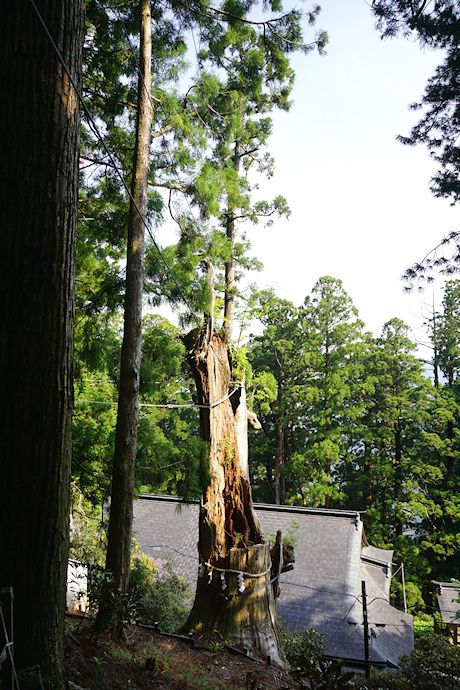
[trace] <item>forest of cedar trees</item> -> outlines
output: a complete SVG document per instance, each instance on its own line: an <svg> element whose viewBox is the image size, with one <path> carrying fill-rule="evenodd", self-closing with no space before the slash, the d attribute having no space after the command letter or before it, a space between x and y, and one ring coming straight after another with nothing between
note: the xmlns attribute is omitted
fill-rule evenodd
<svg viewBox="0 0 460 690"><path fill-rule="evenodd" d="M409 327L395 315L376 337L359 318L359 295L349 295L339 276L301 276L308 288L301 306L277 296L275 289L260 289L246 277L261 266L250 250L250 224L271 224L291 212L286 198L258 199L257 178L274 174L274 162L269 152L272 112L291 109L290 96L295 76L289 60L294 53L324 52L329 37L317 27L320 6L301 13L274 0L262 8L252 1L227 0L218 6L200 2L149 3L87 0L85 39L73 46L66 39L67 22L77 38L83 15L80 4L52 2L53 8L68 7L63 13L21 0L18 9L30 34L30 44L52 64L59 50L75 73L73 84L60 68L68 118L79 131L70 134L70 149L80 146L78 201L70 153L65 156L69 184L74 185L65 206L78 212L78 227L65 230L68 241L55 257L43 249L43 262L56 267L65 255L66 271L57 274L55 292L68 293L49 324L36 329L36 340L49 345L54 360L66 363L57 386L63 398L40 418L61 438L61 465L50 493L70 490L70 554L80 558L104 551L108 535L113 575L121 563L119 588L129 579L130 523L134 493L165 494L200 500L200 546L213 564L227 564L231 548L251 549L265 542L250 500L255 502L362 510L367 539L373 545L394 550L394 563L404 563L408 610L416 615L432 611L432 580L451 581L460 573L460 281L455 278L458 256L455 232L444 245L455 248L450 258L430 258L407 269L406 284L424 280L428 269L450 274L443 288L442 305L426 314L424 353L413 341ZM384 37L412 33L422 44L442 46L444 60L426 86L420 121L403 144L425 144L439 165L433 193L459 201L458 118L453 113L460 97L457 50L460 20L457 4L446 0L430 12L424 2L378 1L371 4L377 28ZM46 312L52 299L39 289L45 278L30 271L22 293L12 299L6 283L12 268L5 265L3 297L15 306L30 301L28 319L9 329L24 341L35 316ZM50 216L40 213L40 193L50 196L44 180L34 206L6 219L12 228L27 227L27 214L46 225ZM52 147L39 146L35 171L56 170ZM41 247L39 237L24 258L11 251L18 272L28 271ZM61 535L57 588L62 587L68 528L60 515ZM33 416L40 407L50 383L34 379ZM118 500L125 525L107 524L107 504ZM73 367L74 393L71 450L68 417L56 423L73 398L68 387ZM25 460L50 474L33 444L22 451ZM173 228L170 245L161 247L154 234L166 222ZM15 344L3 339L2 370L10 369ZM13 467L3 505L12 506L18 491ZM32 389L27 352L21 352L22 386ZM68 126L36 107L26 116L51 119L57 132ZM17 181L3 192L11 198L30 195ZM3 10L5 31L19 31L12 11ZM33 341L30 370L45 372ZM17 48L6 40L1 58L8 65ZM19 411L11 406L11 426L18 440ZM239 415L254 422L240 440ZM40 79L26 63L22 70L31 72L30 94ZM33 519L44 511L51 522L51 509L45 501ZM400 583L394 582L394 601L401 601ZM50 549L45 530L37 543ZM23 126L33 142L32 119ZM113 611L99 617L102 630ZM81 127L74 113L80 99ZM4 373L12 392L18 384ZM58 344L46 340L55 330ZM44 129L41 140L54 141ZM57 42L51 44L44 23ZM17 79L7 85L15 93Z"/></svg>

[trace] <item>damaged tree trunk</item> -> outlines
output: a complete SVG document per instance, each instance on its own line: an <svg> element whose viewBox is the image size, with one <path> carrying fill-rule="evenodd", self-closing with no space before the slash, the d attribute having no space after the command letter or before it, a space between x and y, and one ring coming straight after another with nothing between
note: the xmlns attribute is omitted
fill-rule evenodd
<svg viewBox="0 0 460 690"><path fill-rule="evenodd" d="M245 400L238 389L233 391L230 385L231 371L226 342L211 325L207 332L195 330L184 337L188 358L195 380L199 404L207 406L200 409L200 432L203 439L209 442L210 468L211 481L201 502L199 521L199 554L200 566L194 605L185 627L186 631L203 632L218 631L228 643L248 650L251 655L262 657L269 655L272 663L284 668L285 664L277 627L276 609L271 581L271 561L269 545L265 543L260 523L252 505L251 490L246 468L241 467L235 418L243 412L239 407Z"/></svg>

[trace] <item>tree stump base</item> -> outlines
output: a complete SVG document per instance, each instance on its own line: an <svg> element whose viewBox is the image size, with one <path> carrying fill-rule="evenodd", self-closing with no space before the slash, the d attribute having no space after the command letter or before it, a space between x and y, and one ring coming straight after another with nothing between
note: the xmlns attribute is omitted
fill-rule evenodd
<svg viewBox="0 0 460 690"><path fill-rule="evenodd" d="M271 579L271 560L269 544L259 544L244 548L232 548L229 553L229 572L224 573L227 587L222 593L228 599L215 626L227 643L242 650L246 649L248 654L284 669L287 667L278 628L275 599ZM241 579L244 584L244 590L240 591ZM242 573L243 577L239 577L238 573Z"/></svg>

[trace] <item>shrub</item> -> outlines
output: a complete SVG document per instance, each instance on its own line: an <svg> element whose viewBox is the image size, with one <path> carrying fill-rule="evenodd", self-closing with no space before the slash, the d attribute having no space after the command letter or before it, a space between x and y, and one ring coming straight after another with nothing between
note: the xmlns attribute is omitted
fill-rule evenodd
<svg viewBox="0 0 460 690"><path fill-rule="evenodd" d="M311 629L289 631L280 625L280 631L286 657L293 668L301 667L305 668L314 666L319 662L323 655L325 650L325 645L323 636Z"/></svg>
<svg viewBox="0 0 460 690"><path fill-rule="evenodd" d="M157 621L161 630L167 632L173 632L179 629L185 621L190 609L191 590L185 580L173 573L170 563L166 566L168 574L168 578L160 578L155 574L156 568L150 559L144 553L134 557L131 569L130 588L131 599L134 603L136 619L141 623L151 625Z"/></svg>
<svg viewBox="0 0 460 690"><path fill-rule="evenodd" d="M349 682L354 674L344 671L342 662L338 660L332 661L327 661L322 658L325 650L325 645L323 636L311 629L306 629L302 631L289 631L280 626L280 630L286 656L296 675L303 681L308 681L308 686L313 690L339 690L352 687Z"/></svg>
<svg viewBox="0 0 460 690"><path fill-rule="evenodd" d="M420 613L415 616L413 621L414 629L414 635L415 639L422 637L426 634L430 632L434 632L434 618L430 614Z"/></svg>
<svg viewBox="0 0 460 690"><path fill-rule="evenodd" d="M70 544L69 557L86 565L96 563L101 566L105 561L105 555L107 542L106 535L106 526L101 515L92 512L91 508L84 503L80 494L76 494L81 499L77 506L73 507L70 522Z"/></svg>
<svg viewBox="0 0 460 690"><path fill-rule="evenodd" d="M442 636L429 632L419 637L414 650L409 656L401 657L401 666L396 672L373 671L369 680L365 681L361 679L357 682L358 686L370 690L460 690L460 648L452 645Z"/></svg>
<svg viewBox="0 0 460 690"><path fill-rule="evenodd" d="M94 612L105 599L113 601L113 619L109 627L109 631L120 623L126 624L136 620L145 624L152 624L158 622L162 631L171 632L177 629L184 623L190 609L191 592L186 582L173 573L169 563L166 568L168 574L167 578L158 578L157 568L149 557L141 552L138 544L133 540L132 545L130 583L128 594L123 594L114 586L112 574L104 570L106 545L105 532L93 518L77 516L73 520L73 533L71 539L71 557L87 565L88 569L87 593L90 611Z"/></svg>

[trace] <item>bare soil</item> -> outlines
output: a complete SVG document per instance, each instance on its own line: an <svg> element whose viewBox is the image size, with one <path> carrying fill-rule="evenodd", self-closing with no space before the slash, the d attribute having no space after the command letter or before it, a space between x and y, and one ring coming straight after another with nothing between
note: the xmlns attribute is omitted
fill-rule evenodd
<svg viewBox="0 0 460 690"><path fill-rule="evenodd" d="M67 631L65 639L65 659L67 676L70 690L145 690L153 688L160 690L166 689L187 690L288 690L301 687L299 682L285 672L251 660L243 656L229 653L221 642L210 638L195 639L195 649L185 641L160 635L153 630L132 625L127 631L127 640L123 642L114 641L102 636L97 641L93 636L91 622L73 617L67 619Z"/></svg>

